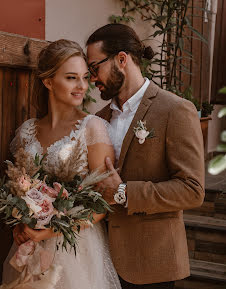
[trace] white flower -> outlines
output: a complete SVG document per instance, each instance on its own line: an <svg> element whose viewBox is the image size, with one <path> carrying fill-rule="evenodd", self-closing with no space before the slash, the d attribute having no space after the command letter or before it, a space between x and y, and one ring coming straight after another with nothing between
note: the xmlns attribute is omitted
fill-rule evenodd
<svg viewBox="0 0 226 289"><path fill-rule="evenodd" d="M26 197L28 197L34 201L36 203L42 203L44 199L43 195L40 191L35 188L34 188L30 189L30 190L26 192Z"/></svg>
<svg viewBox="0 0 226 289"><path fill-rule="evenodd" d="M143 144L144 143L146 138L149 137L153 137L153 130L152 130L149 132L146 127L146 121L142 122L141 120L137 122L137 127L134 127L134 131L135 135L138 139L139 144Z"/></svg>
<svg viewBox="0 0 226 289"><path fill-rule="evenodd" d="M83 205L79 205L79 206L74 207L68 211L68 214L71 215L75 215L85 209Z"/></svg>
<svg viewBox="0 0 226 289"><path fill-rule="evenodd" d="M148 136L149 132L143 129L141 130L137 130L135 134L137 138L142 139L144 139Z"/></svg>
<svg viewBox="0 0 226 289"><path fill-rule="evenodd" d="M42 210L42 209L38 204L37 206L36 202L29 197L27 196L21 196L22 199L24 199L27 205L34 213L35 214L36 214Z"/></svg>

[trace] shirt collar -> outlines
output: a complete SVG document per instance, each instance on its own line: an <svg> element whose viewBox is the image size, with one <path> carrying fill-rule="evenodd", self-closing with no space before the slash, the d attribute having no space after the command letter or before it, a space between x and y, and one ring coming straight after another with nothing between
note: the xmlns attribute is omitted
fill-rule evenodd
<svg viewBox="0 0 226 289"><path fill-rule="evenodd" d="M145 81L141 88L131 97L123 104L123 111L128 110L133 111L138 108L138 107L145 92L150 83L150 81L149 79L145 77ZM118 107L118 106L115 99L113 99L111 103L110 108L114 111L121 111Z"/></svg>

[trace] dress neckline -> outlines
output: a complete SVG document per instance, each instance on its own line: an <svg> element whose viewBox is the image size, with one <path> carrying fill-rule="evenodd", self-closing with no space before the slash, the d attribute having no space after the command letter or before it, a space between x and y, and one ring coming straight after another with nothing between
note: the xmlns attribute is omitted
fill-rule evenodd
<svg viewBox="0 0 226 289"><path fill-rule="evenodd" d="M76 122L74 125L75 129L72 129L69 134L62 137L51 144L47 147L46 148L44 153L44 148L39 140L38 141L37 134L37 125L36 123L38 119L36 118L33 119L34 132L33 137L34 137L34 141L38 144L42 156L44 155L48 155L50 150L58 144L63 141L69 138L71 138L75 137L79 130L80 130L81 126L88 117L90 117L90 115L88 113L86 116L76 121Z"/></svg>

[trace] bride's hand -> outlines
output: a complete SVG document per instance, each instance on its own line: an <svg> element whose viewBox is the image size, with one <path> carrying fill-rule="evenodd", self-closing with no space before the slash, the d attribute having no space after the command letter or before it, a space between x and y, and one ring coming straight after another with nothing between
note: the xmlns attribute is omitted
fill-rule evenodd
<svg viewBox="0 0 226 289"><path fill-rule="evenodd" d="M49 239L55 237L59 235L58 233L54 233L54 232L51 228L43 229L32 229L27 225L25 223L24 228L24 232L29 238L35 242L40 242L40 241Z"/></svg>
<svg viewBox="0 0 226 289"><path fill-rule="evenodd" d="M22 224L18 224L18 226L17 224L13 230L13 237L17 245L19 246L29 240L29 238L25 232L23 231L24 225Z"/></svg>

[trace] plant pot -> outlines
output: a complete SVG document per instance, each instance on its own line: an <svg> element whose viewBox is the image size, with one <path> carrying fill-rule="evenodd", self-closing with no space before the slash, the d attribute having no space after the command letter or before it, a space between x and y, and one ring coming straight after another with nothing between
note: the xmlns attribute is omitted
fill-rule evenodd
<svg viewBox="0 0 226 289"><path fill-rule="evenodd" d="M209 115L208 117L201 117L200 120L201 128L203 136L204 147L205 149L207 139L208 131L208 121L212 119Z"/></svg>

